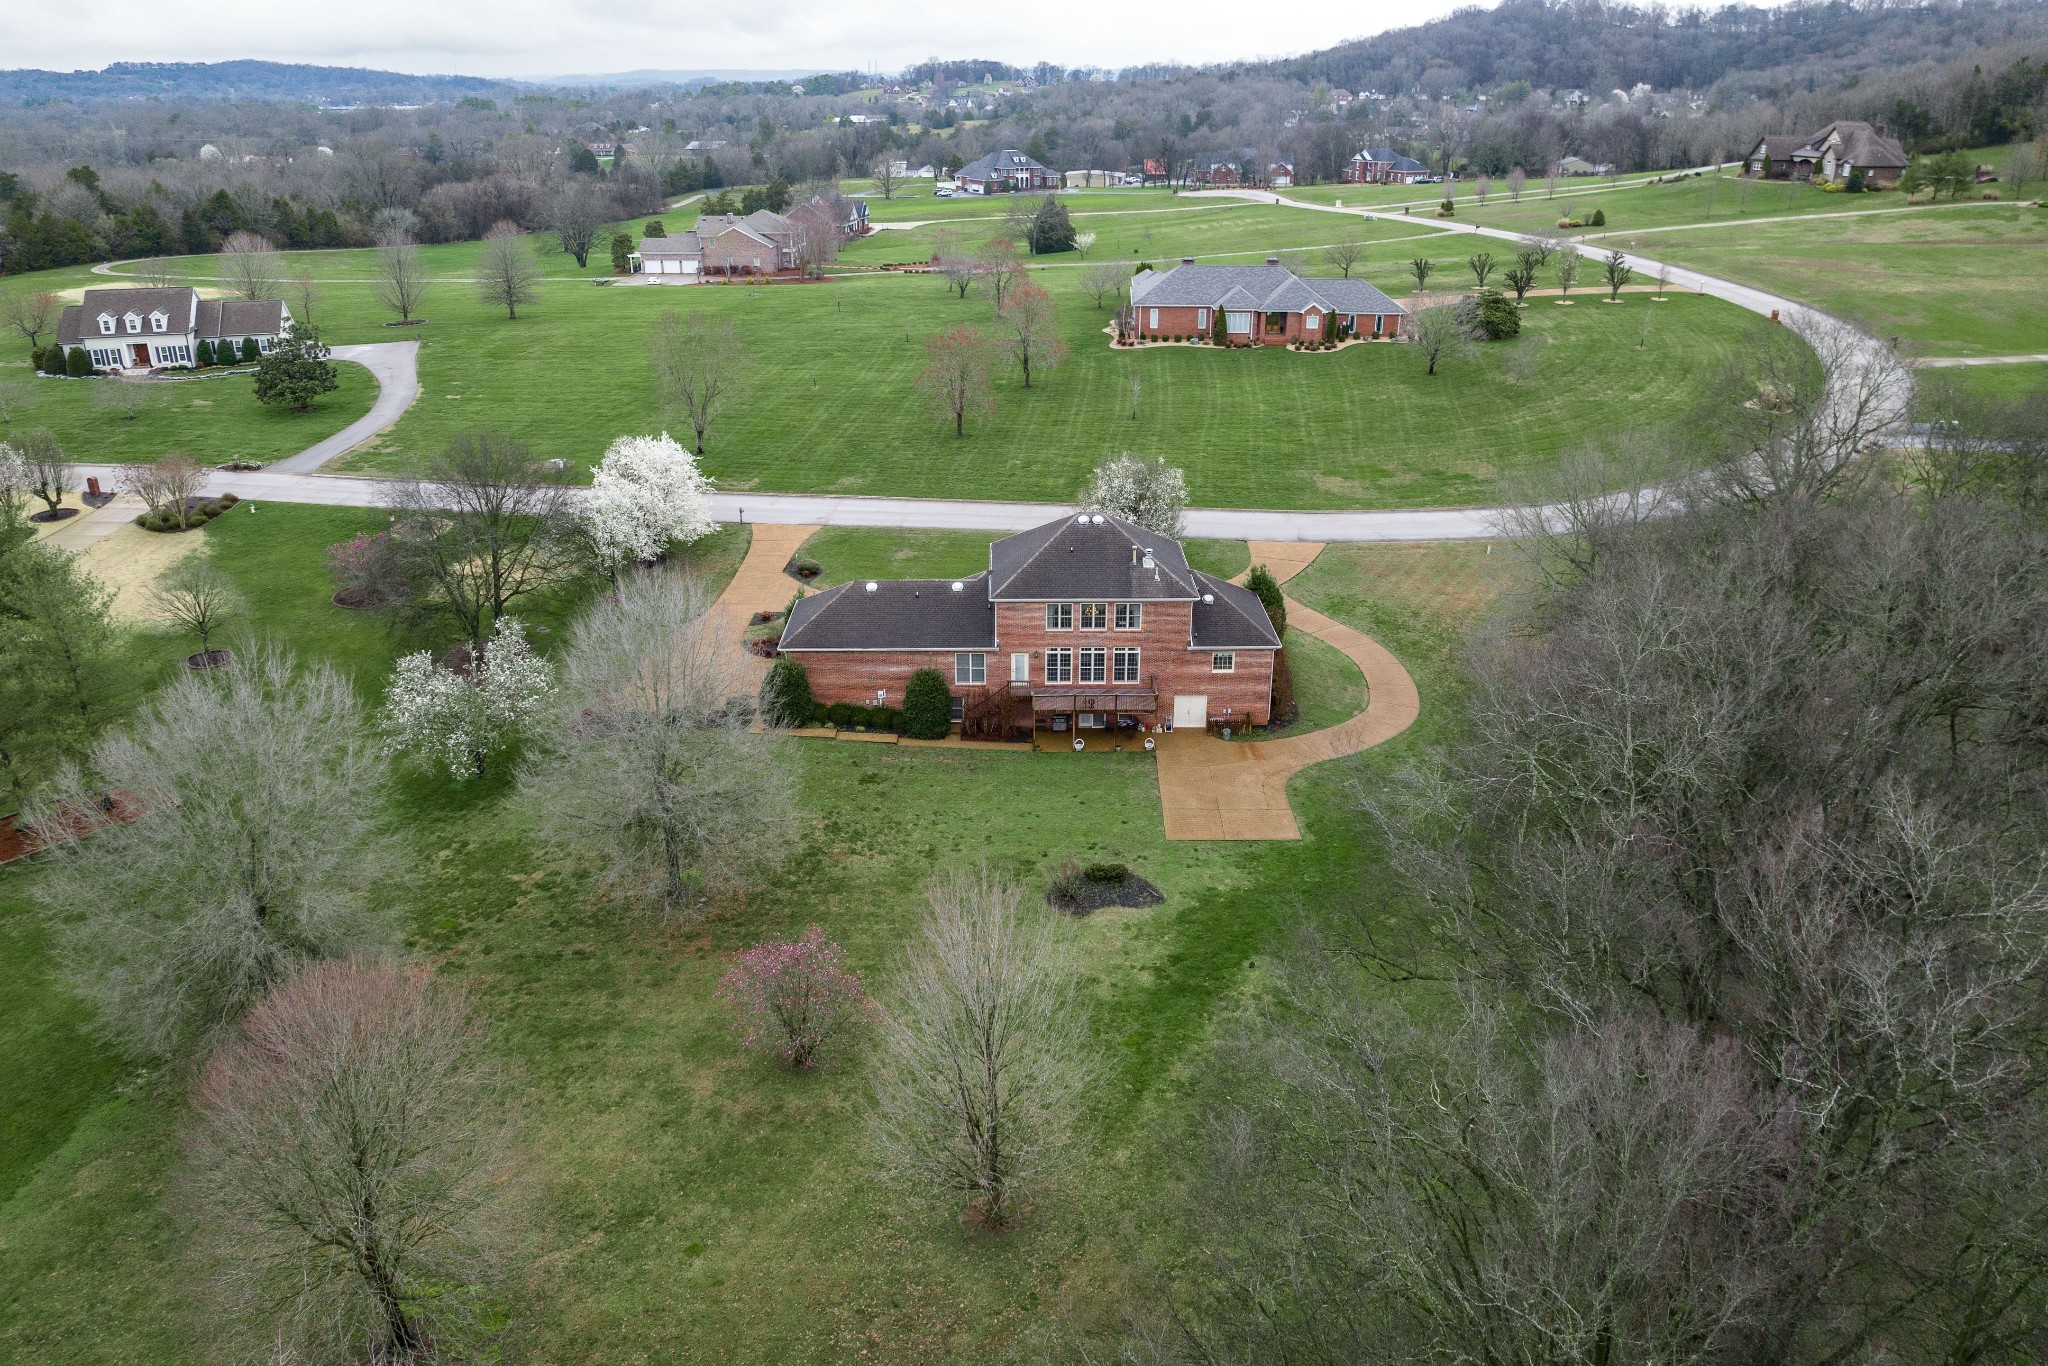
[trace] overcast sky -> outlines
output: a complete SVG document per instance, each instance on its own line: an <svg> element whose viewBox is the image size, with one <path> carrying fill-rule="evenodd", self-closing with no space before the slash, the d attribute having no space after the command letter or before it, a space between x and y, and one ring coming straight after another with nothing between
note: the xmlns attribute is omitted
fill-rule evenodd
<svg viewBox="0 0 2048 1366"><path fill-rule="evenodd" d="M624 4L609 0L203 0L191 4L146 0L0 0L0 66L72 70L121 61L212 61L247 58L488 76L594 73L639 69L899 69L929 56L1115 67L1153 61L1209 62L1307 51L1448 13L1458 0L1268 0L1248 7L1240 0L1105 0L1041 7L956 0L765 0L739 4L694 0Z"/></svg>

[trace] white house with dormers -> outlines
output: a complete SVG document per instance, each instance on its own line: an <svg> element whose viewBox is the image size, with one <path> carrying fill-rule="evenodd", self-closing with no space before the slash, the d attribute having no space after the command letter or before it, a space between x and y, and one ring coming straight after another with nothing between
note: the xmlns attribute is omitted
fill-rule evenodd
<svg viewBox="0 0 2048 1366"><path fill-rule="evenodd" d="M66 349L85 348L96 370L132 372L193 365L199 342L233 343L239 356L244 341L253 337L260 352L268 352L289 329L293 318L282 300L203 300L194 287L89 288L79 304L67 306L61 314L56 341Z"/></svg>

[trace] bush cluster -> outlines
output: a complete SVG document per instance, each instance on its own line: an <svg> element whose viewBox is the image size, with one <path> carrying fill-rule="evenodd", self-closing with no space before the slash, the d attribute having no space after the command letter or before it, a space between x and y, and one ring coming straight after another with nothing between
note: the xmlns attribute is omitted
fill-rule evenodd
<svg viewBox="0 0 2048 1366"><path fill-rule="evenodd" d="M1124 882L1129 876L1128 866L1120 862L1101 862L1088 865L1082 871L1082 875L1088 882L1106 885L1112 885Z"/></svg>
<svg viewBox="0 0 2048 1366"><path fill-rule="evenodd" d="M863 729L873 731L901 732L905 730L905 713L889 706L868 707L857 703L841 702L828 706L812 703L811 715L814 722L832 725L842 730Z"/></svg>
<svg viewBox="0 0 2048 1366"><path fill-rule="evenodd" d="M183 529L196 529L239 503L240 497L232 493L226 493L215 499L209 499L195 505L186 516ZM135 524L151 531L168 532L181 529L175 512L168 510L139 514L135 519Z"/></svg>
<svg viewBox="0 0 2048 1366"><path fill-rule="evenodd" d="M906 687L902 716L905 733L914 739L942 739L948 734L951 726L951 693L944 674L935 669L919 669L913 673Z"/></svg>

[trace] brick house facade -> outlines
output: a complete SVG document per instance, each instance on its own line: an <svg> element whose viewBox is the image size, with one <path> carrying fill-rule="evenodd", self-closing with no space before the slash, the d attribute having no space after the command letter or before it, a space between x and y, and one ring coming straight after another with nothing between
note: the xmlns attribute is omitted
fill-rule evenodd
<svg viewBox="0 0 2048 1366"><path fill-rule="evenodd" d="M1299 278L1270 258L1265 266L1197 266L1189 260L1165 272L1141 272L1130 285L1130 301L1119 313L1119 329L1138 338L1213 337L1216 318L1222 316L1229 343L1235 345L1285 345L1294 341L1323 341L1340 325L1352 336L1368 338L1398 336L1408 311L1365 280Z"/></svg>
<svg viewBox="0 0 2048 1366"><path fill-rule="evenodd" d="M920 668L938 668L951 683L956 717L970 733L1010 736L1095 729L1268 724L1275 654L1281 644L1255 594L1190 568L1177 542L1113 517L1086 514L1053 522L992 544L989 569L963 580L894 580L844 584L796 604L783 633L780 651L804 664L816 702L901 706L909 677Z"/></svg>
<svg viewBox="0 0 2048 1366"><path fill-rule="evenodd" d="M1343 178L1346 183L1365 184L1411 184L1427 179L1430 169L1421 162L1385 147L1375 148L1368 147L1353 155L1346 164Z"/></svg>

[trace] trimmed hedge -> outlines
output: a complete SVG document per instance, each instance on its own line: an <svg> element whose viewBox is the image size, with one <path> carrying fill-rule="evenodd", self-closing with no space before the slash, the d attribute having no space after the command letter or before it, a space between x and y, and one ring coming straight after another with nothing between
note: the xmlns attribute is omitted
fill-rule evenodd
<svg viewBox="0 0 2048 1366"><path fill-rule="evenodd" d="M903 712L905 731L911 738L940 739L948 735L951 724L951 694L945 676L937 669L919 669L912 674L906 686Z"/></svg>

